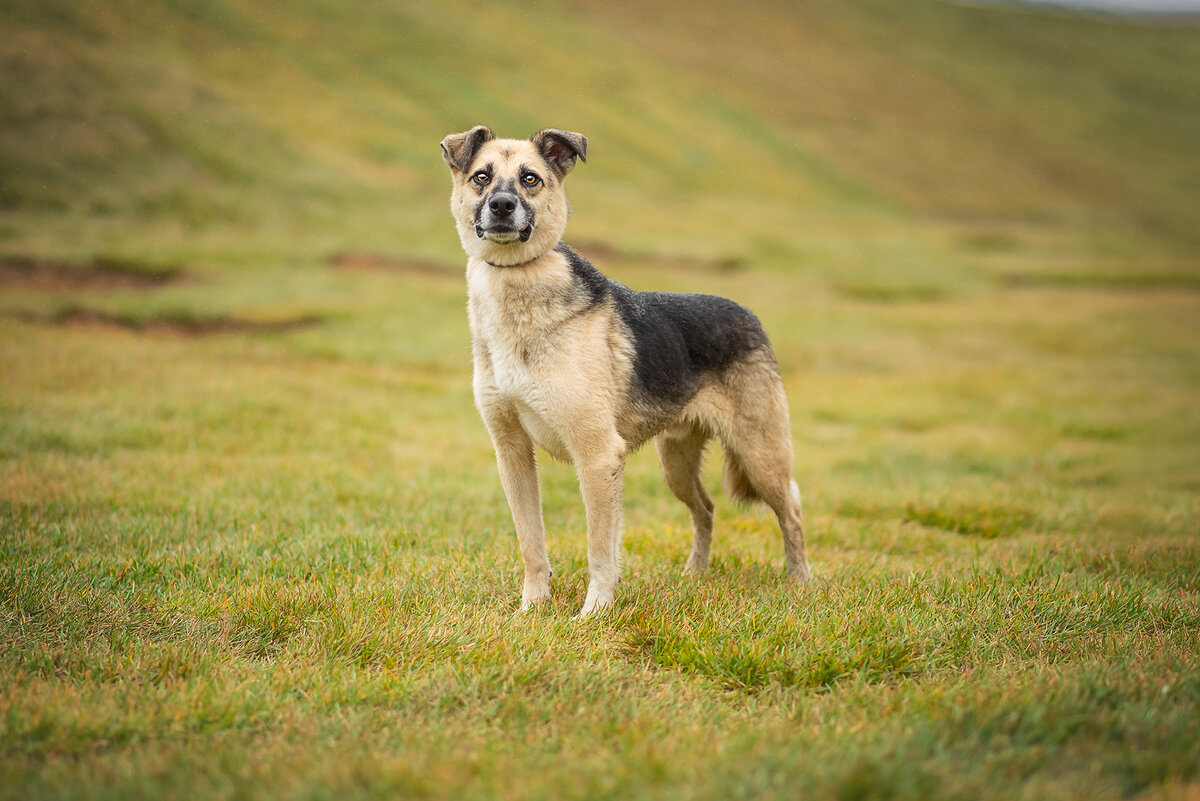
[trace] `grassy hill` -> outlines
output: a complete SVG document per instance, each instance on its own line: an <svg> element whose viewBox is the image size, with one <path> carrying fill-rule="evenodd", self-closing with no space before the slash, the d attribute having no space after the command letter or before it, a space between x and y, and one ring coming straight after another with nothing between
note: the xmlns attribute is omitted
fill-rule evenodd
<svg viewBox="0 0 1200 801"><path fill-rule="evenodd" d="M1200 29L920 0L491 4L217 0L8 0L0 5L0 799L463 799L1195 799L1200 780L1200 260ZM648 447L627 459L622 580L610 614L575 622L587 583L585 516L572 468L540 459L553 586L547 606L518 616L521 566L490 443L473 407L461 253L451 222L440 138L480 122L516 136L550 125L586 132L590 158L569 178L571 241L633 288L721 293L753 308L770 335L787 390L814 582L797 589L781 579L782 545L772 516L722 497L715 453L704 473L717 505L711 576L682 577L691 532Z"/></svg>
<svg viewBox="0 0 1200 801"><path fill-rule="evenodd" d="M217 261L258 252L310 257L336 247L372 247L445 259L458 258L438 199L447 192L436 144L444 134L484 121L503 134L523 136L547 124L584 131L593 143L587 179L573 181L577 237L610 239L619 230L622 247L793 260L832 229L860 235L867 220L932 221L974 239L1020 244L1063 238L1128 254L1150 243L1190 257L1200 240L1200 36L1195 28L1132 24L1006 8L963 7L938 3L751 3L732 11L720 3L549 3L520 14L469 4L361 4L161 3L130 0L100 5L16 0L0 10L5 32L0 48L0 168L4 250L47 253L212 254Z"/></svg>

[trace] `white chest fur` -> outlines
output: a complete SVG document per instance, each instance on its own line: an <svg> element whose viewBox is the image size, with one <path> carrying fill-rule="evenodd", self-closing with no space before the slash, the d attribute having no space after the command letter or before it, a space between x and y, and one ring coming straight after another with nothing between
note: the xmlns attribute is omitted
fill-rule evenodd
<svg viewBox="0 0 1200 801"><path fill-rule="evenodd" d="M611 386L614 354L598 328L602 315L593 314L587 298L575 291L569 267L556 253L527 268L497 268L473 260L468 267L469 312L475 355L475 387L477 404L499 404L517 414L524 428L533 440L558 459L568 459L572 430L582 418L613 414L604 397L595 397L594 388Z"/></svg>
<svg viewBox="0 0 1200 801"><path fill-rule="evenodd" d="M557 263L521 268L494 268L484 263L473 261L468 269L469 313L474 346L486 350L498 383L508 384L514 382L524 385L545 368L553 365L564 341L562 326L580 313L579 305L571 303L571 276Z"/></svg>

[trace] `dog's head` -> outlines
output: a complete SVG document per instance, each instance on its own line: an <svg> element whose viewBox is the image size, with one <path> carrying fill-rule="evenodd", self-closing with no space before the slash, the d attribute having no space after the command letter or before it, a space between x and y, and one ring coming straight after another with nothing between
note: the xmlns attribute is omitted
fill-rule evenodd
<svg viewBox="0 0 1200 801"><path fill-rule="evenodd" d="M568 217L568 206L562 182L579 159L586 160L587 138L580 134L556 129L544 129L528 140L498 139L486 126L478 126L468 131L447 136L441 143L443 158L451 170L453 181L451 208L463 246L469 255L478 257L496 266L518 265L532 260L553 248L559 241Z"/></svg>

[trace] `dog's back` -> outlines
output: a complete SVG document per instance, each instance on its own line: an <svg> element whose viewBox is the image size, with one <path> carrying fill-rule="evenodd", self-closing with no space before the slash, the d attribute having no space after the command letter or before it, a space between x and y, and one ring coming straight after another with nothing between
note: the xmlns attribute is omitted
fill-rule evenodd
<svg viewBox="0 0 1200 801"><path fill-rule="evenodd" d="M750 310L726 298L703 294L636 291L608 278L564 242L555 248L567 258L575 281L598 306L610 300L634 356L633 369L625 394L642 412L660 420L674 419L696 396L703 385L719 382L729 369L754 365L777 372L773 353L759 320Z"/></svg>

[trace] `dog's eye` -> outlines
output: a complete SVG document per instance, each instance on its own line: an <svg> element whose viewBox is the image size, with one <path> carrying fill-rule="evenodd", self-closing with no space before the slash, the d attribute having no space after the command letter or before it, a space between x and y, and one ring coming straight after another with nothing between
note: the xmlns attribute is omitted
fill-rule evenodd
<svg viewBox="0 0 1200 801"><path fill-rule="evenodd" d="M526 186L531 187L535 186L541 183L540 177L532 173L527 173L523 176L522 181Z"/></svg>
<svg viewBox="0 0 1200 801"><path fill-rule="evenodd" d="M471 181L478 186L483 186L487 184L490 179L489 173L481 171L476 173L472 176Z"/></svg>

